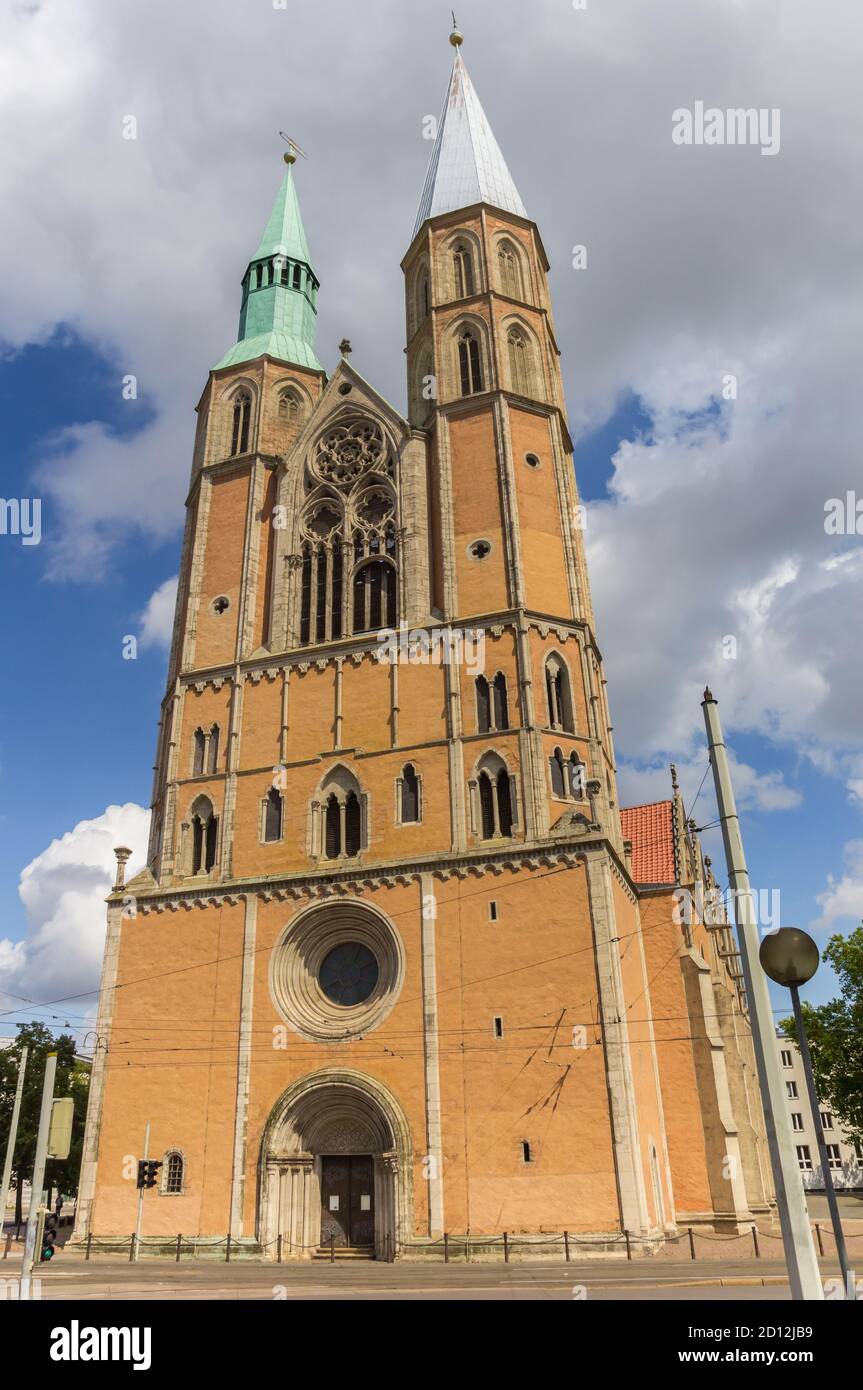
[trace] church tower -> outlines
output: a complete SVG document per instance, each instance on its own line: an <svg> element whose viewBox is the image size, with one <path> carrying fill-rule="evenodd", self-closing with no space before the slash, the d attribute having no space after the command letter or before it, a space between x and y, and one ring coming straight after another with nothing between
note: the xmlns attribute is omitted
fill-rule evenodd
<svg viewBox="0 0 863 1390"><path fill-rule="evenodd" d="M406 258L407 416L400 415L353 367L348 343L329 377L314 346L318 284L296 194L293 147L272 214L243 277L238 340L211 371L199 404L169 672L157 743L148 867L124 884L122 850L108 927L76 1232L107 1247L133 1228L136 1192L124 1165L148 1122L162 1186L145 1204L145 1238L174 1241L177 1231L265 1258L309 1258L331 1244L389 1258L433 1252L444 1233L578 1232L603 1244L628 1231L649 1246L686 1219L734 1226L765 1205L757 1123L750 1123L738 1178L722 1187L721 1161L740 1155L735 1103L752 1111L745 1015L728 961L706 937L683 938L673 913L675 851L635 879L631 842L652 819L632 814L623 839L609 711L587 580L581 522L543 247L468 77L455 31L452 74ZM707 1056L694 1040L664 1054L654 1030L652 930L661 925L684 1010L727 1004L730 1045L715 1030ZM681 812L658 822L671 843Z"/></svg>

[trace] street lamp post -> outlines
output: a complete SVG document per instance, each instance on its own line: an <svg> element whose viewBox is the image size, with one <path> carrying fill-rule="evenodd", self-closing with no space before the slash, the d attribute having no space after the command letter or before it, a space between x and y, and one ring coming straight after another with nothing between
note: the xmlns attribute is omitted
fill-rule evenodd
<svg viewBox="0 0 863 1390"><path fill-rule="evenodd" d="M791 996L803 1069L816 1137L827 1199L846 1297L856 1301L855 1290L849 1276L848 1258L824 1135L809 1048L799 996L799 987L813 977L820 962L817 945L807 933L793 928L781 928L767 934L761 943L759 956L762 967L771 980L788 988Z"/></svg>

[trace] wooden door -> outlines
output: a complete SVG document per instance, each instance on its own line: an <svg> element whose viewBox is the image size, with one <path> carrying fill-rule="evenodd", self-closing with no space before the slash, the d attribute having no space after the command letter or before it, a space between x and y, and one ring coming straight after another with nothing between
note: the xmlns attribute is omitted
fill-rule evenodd
<svg viewBox="0 0 863 1390"><path fill-rule="evenodd" d="M321 1245L329 1247L331 1243L337 1248L351 1246L370 1246L374 1244L374 1164L371 1155L353 1155L349 1156L323 1156L321 1182Z"/></svg>

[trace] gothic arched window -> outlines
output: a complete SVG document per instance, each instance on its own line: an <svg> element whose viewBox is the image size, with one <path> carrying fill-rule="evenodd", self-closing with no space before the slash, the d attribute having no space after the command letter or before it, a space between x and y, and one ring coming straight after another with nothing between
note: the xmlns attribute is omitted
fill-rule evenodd
<svg viewBox="0 0 863 1390"><path fill-rule="evenodd" d="M163 1191L167 1194L179 1194L183 1191L184 1169L184 1161L181 1154L175 1151L169 1153L164 1160L164 1182Z"/></svg>
<svg viewBox="0 0 863 1390"><path fill-rule="evenodd" d="M345 805L345 833L344 842L345 852L348 857L356 856L360 852L361 844L361 811L359 799L356 792L352 791L348 793Z"/></svg>
<svg viewBox="0 0 863 1390"><path fill-rule="evenodd" d="M455 291L455 298L460 299L472 296L475 291L475 285L472 253L468 245L463 242L458 242L453 250L453 260Z"/></svg>
<svg viewBox="0 0 863 1390"><path fill-rule="evenodd" d="M587 794L586 789L586 768L576 753L571 752L568 763L569 785L569 794L576 800L584 800Z"/></svg>
<svg viewBox="0 0 863 1390"><path fill-rule="evenodd" d="M199 797L192 808L191 825L192 842L191 847L191 874L211 871L215 863L218 823L218 819L214 814L212 804L207 797Z"/></svg>
<svg viewBox="0 0 863 1390"><path fill-rule="evenodd" d="M458 342L458 351L461 393L463 397L483 391L483 384L479 343L473 330L467 329L460 336Z"/></svg>
<svg viewBox="0 0 863 1390"><path fill-rule="evenodd" d="M280 793L275 787L271 787L268 791L264 806L264 829L263 839L267 842L279 841L282 836L283 806L283 799Z"/></svg>
<svg viewBox="0 0 863 1390"><path fill-rule="evenodd" d="M512 298L520 300L524 298L522 285L520 264L518 254L510 241L503 241L499 244L498 253L498 264L500 285L502 293Z"/></svg>
<svg viewBox="0 0 863 1390"><path fill-rule="evenodd" d="M355 633L375 631L383 627L394 628L397 622L396 570L391 564L383 560L373 560L361 566L355 573L353 596L353 629Z"/></svg>
<svg viewBox="0 0 863 1390"><path fill-rule="evenodd" d="M491 704L489 682L483 674L476 678L477 724L477 730L481 733L489 731L491 726Z"/></svg>
<svg viewBox="0 0 863 1390"><path fill-rule="evenodd" d="M507 343L511 389L517 394L526 395L530 394L530 372L529 355L530 349L525 335L520 328L513 326L507 333Z"/></svg>
<svg viewBox="0 0 863 1390"><path fill-rule="evenodd" d="M476 781L476 794L478 802L478 816L481 839L511 838L515 821L513 783L509 772L504 762L497 754L490 753L484 756Z"/></svg>
<svg viewBox="0 0 863 1390"><path fill-rule="evenodd" d="M231 455L244 454L248 450L251 408L251 395L246 391L241 391L234 398L232 430Z"/></svg>
<svg viewBox="0 0 863 1390"><path fill-rule="evenodd" d="M550 762L552 793L556 798L565 798L567 794L566 789L566 765L560 748L555 746Z"/></svg>
<svg viewBox="0 0 863 1390"><path fill-rule="evenodd" d="M414 823L420 821L420 794L419 779L413 765L409 763L402 768L401 783L401 796L400 819L402 824Z"/></svg>
<svg viewBox="0 0 863 1390"><path fill-rule="evenodd" d="M568 673L564 664L556 654L551 654L546 661L545 668L547 701L550 726L571 733L575 733L573 714L572 699Z"/></svg>
<svg viewBox="0 0 863 1390"><path fill-rule="evenodd" d="M337 797L333 792L327 799L325 806L325 835L324 854L327 859L333 859L338 858L341 852L342 839L341 820L341 808Z"/></svg>
<svg viewBox="0 0 863 1390"><path fill-rule="evenodd" d="M311 804L311 846L313 854L320 854L328 860L357 856L363 849L366 797L352 772L340 765L327 774L319 795Z"/></svg>
<svg viewBox="0 0 863 1390"><path fill-rule="evenodd" d="M278 411L280 420L287 423L291 429L295 431L299 425L301 417L301 404L296 392L290 388L286 388L280 393Z"/></svg>
<svg viewBox="0 0 863 1390"><path fill-rule="evenodd" d="M371 419L359 419L334 426L318 441L308 466L307 484L316 489L301 518L301 557L299 581L299 641L303 645L334 640L350 633L370 632L398 625L398 552L397 505L393 490L395 465L381 427Z"/></svg>
<svg viewBox="0 0 863 1390"><path fill-rule="evenodd" d="M208 773L216 773L218 765L219 741L219 735L220 733L218 724L213 724L209 732L207 762L207 769Z"/></svg>
<svg viewBox="0 0 863 1390"><path fill-rule="evenodd" d="M499 672L495 675L493 684L494 708L494 725L497 730L506 730L509 726L508 705L505 673Z"/></svg>
<svg viewBox="0 0 863 1390"><path fill-rule="evenodd" d="M193 756L193 775L203 775L205 764L205 759L206 737L202 728L198 727L195 731L194 735Z"/></svg>

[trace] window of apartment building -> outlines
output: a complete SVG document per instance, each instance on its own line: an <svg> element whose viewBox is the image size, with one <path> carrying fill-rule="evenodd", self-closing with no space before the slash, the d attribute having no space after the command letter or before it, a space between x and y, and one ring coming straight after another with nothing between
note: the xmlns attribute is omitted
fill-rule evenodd
<svg viewBox="0 0 863 1390"><path fill-rule="evenodd" d="M832 1130L834 1127L833 1116L831 1111L821 1111L820 1115L822 1127L825 1130Z"/></svg>
<svg viewBox="0 0 863 1390"><path fill-rule="evenodd" d="M788 1068L793 1066L792 1052L788 1049L781 1049L781 1058L782 1066Z"/></svg>
<svg viewBox="0 0 863 1390"><path fill-rule="evenodd" d="M787 1099L798 1098L798 1089L796 1081L786 1081Z"/></svg>
<svg viewBox="0 0 863 1390"><path fill-rule="evenodd" d="M803 1171L810 1171L813 1167L809 1145L798 1145L796 1151L799 1168Z"/></svg>
<svg viewBox="0 0 863 1390"><path fill-rule="evenodd" d="M831 1170L841 1169L843 1165L840 1153L840 1148L838 1144L826 1144L828 1159L828 1164Z"/></svg>
<svg viewBox="0 0 863 1390"><path fill-rule="evenodd" d="M791 1112L792 1128L795 1131L802 1131L804 1127L803 1122L803 1117L801 1112Z"/></svg>

